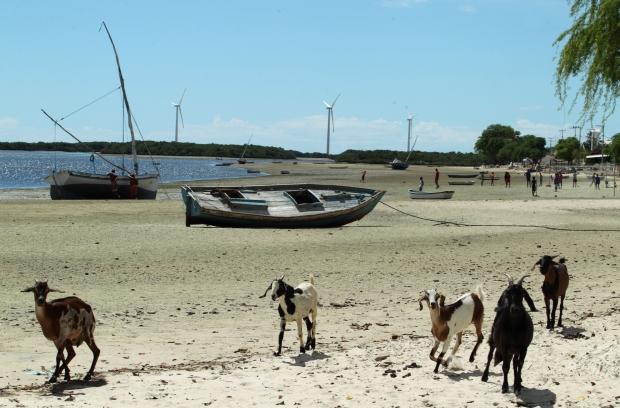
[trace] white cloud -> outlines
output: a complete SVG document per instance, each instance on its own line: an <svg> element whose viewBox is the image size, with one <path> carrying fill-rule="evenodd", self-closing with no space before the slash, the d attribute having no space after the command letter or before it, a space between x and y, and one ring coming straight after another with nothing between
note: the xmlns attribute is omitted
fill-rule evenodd
<svg viewBox="0 0 620 408"><path fill-rule="evenodd" d="M416 4L425 3L429 0L382 0L380 4L384 7L393 8L409 8Z"/></svg>
<svg viewBox="0 0 620 408"><path fill-rule="evenodd" d="M533 122L527 119L518 119L516 122L515 130L519 130L522 135L529 134L541 137L547 138L558 137L559 130L562 126L555 124L539 123Z"/></svg>
<svg viewBox="0 0 620 408"><path fill-rule="evenodd" d="M19 123L18 120L12 117L0 117L0 130L8 130L13 129L17 127Z"/></svg>

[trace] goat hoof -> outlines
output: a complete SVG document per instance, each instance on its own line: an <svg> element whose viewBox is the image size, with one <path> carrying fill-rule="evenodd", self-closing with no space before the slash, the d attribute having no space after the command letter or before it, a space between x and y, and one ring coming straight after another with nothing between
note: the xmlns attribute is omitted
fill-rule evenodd
<svg viewBox="0 0 620 408"><path fill-rule="evenodd" d="M282 354L279 352L274 352L274 354L273 352L274 356L279 356Z"/></svg>
<svg viewBox="0 0 620 408"><path fill-rule="evenodd" d="M561 327L560 328L565 326L563 324L559 322L557 325L557 327Z"/></svg>
<svg viewBox="0 0 620 408"><path fill-rule="evenodd" d="M300 346L300 353L305 354L306 349L302 346L301 348Z"/></svg>
<svg viewBox="0 0 620 408"><path fill-rule="evenodd" d="M475 356L471 355L473 356L470 356L469 361L471 363L473 363L475 359Z"/></svg>
<svg viewBox="0 0 620 408"><path fill-rule="evenodd" d="M84 382L87 382L91 380L91 374L89 373L87 373L83 379Z"/></svg>
<svg viewBox="0 0 620 408"><path fill-rule="evenodd" d="M55 376L53 376L46 382L51 383L56 383L57 381L57 377Z"/></svg>
<svg viewBox="0 0 620 408"><path fill-rule="evenodd" d="M64 379L67 383L68 382L72 379L71 378L69 374L65 374Z"/></svg>
<svg viewBox="0 0 620 408"><path fill-rule="evenodd" d="M502 386L502 393L508 393L509 391L509 389L507 385L503 385L505 386Z"/></svg>
<svg viewBox="0 0 620 408"><path fill-rule="evenodd" d="M314 338L312 338L311 343L311 347L314 351L316 343L316 339Z"/></svg>
<svg viewBox="0 0 620 408"><path fill-rule="evenodd" d="M484 373L482 377L481 376L481 381L486 382L488 381L488 373Z"/></svg>

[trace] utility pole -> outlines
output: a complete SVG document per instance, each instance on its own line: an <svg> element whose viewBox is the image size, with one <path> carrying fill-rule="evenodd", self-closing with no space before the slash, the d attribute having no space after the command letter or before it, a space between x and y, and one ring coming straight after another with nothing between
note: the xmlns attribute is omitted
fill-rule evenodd
<svg viewBox="0 0 620 408"><path fill-rule="evenodd" d="M562 140L564 139L564 135L565 129L561 128L563 129L560 129L561 139Z"/></svg>

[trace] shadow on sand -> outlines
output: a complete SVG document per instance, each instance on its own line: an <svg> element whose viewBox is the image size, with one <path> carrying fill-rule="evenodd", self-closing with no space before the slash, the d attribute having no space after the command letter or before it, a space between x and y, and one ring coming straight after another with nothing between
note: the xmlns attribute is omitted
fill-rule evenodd
<svg viewBox="0 0 620 408"><path fill-rule="evenodd" d="M81 389L99 387L106 385L107 381L102 378L89 381L76 380L72 380L67 382L63 382L55 383L51 385L50 390L51 394L58 396L62 396L67 391L79 390Z"/></svg>
<svg viewBox="0 0 620 408"><path fill-rule="evenodd" d="M311 361L327 359L331 357L324 353L318 351L314 351L310 354L308 353L304 354L300 354L294 357L293 356L293 361L283 361L287 364L301 367L305 367L306 363Z"/></svg>
<svg viewBox="0 0 620 408"><path fill-rule="evenodd" d="M564 327L557 333L566 339L571 339L588 338L583 334L586 330L580 327Z"/></svg>
<svg viewBox="0 0 620 408"><path fill-rule="evenodd" d="M444 372L447 377L452 380L456 381L460 381L472 378L480 380L483 373L480 369L476 369L472 371L465 370L453 371L448 370ZM500 375L489 371L489 377Z"/></svg>
<svg viewBox="0 0 620 408"><path fill-rule="evenodd" d="M521 392L517 399L516 403L520 406L537 407L545 408L546 407L553 407L556 402L556 394L551 391L547 389L542 389L526 388L524 387Z"/></svg>

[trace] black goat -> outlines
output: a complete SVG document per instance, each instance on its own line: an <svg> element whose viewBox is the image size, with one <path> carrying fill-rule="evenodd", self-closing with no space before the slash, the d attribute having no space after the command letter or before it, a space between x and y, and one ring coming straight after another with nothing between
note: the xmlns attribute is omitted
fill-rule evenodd
<svg viewBox="0 0 620 408"><path fill-rule="evenodd" d="M515 283L509 276L509 284L500 297L498 304L489 342L490 349L485 370L481 380L487 382L490 363L494 354L494 366L503 361L502 367L504 376L502 388L502 393L508 392L508 374L512 359L514 374L514 391L516 395L522 390L522 379L521 372L527 352L527 349L533 338L533 325L532 320L522 304L524 298L532 311L536 310L529 294L522 286L525 275Z"/></svg>

